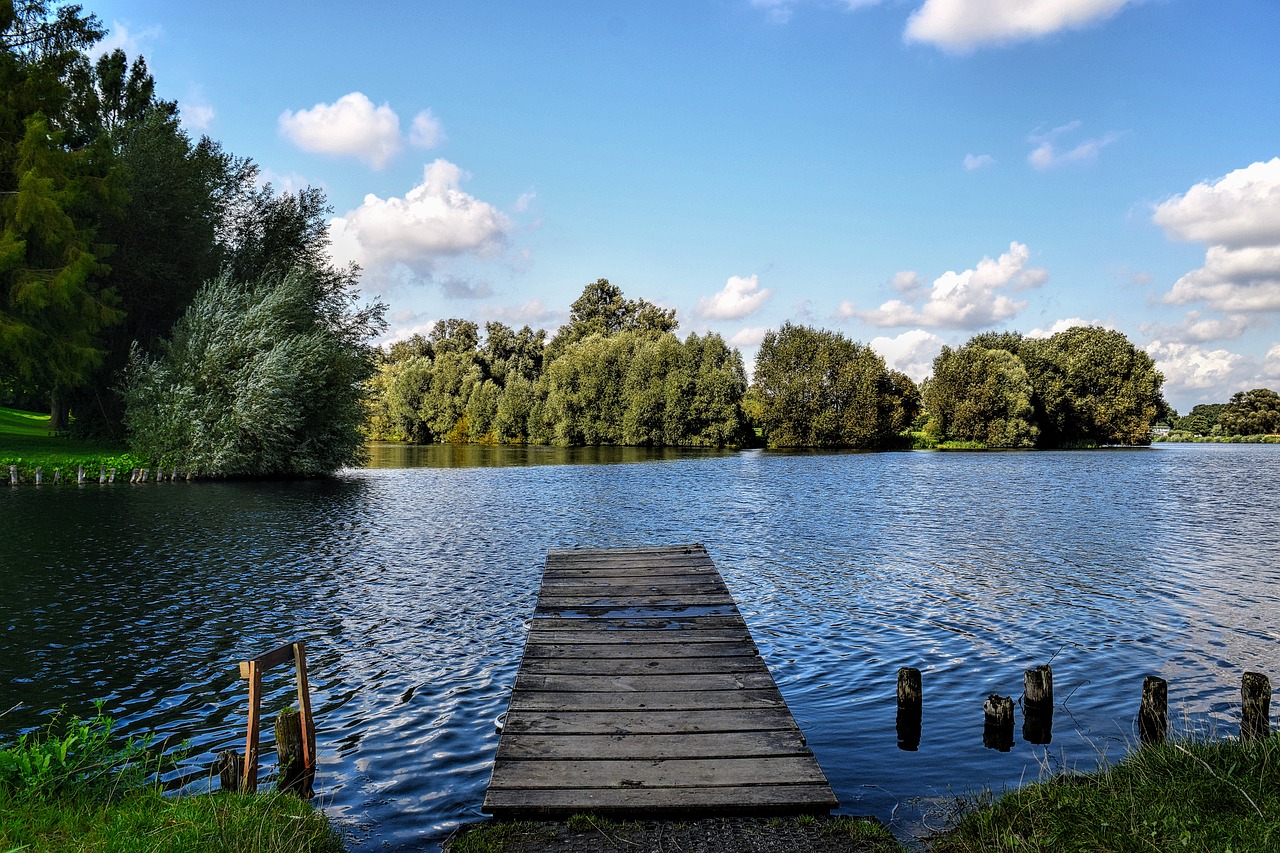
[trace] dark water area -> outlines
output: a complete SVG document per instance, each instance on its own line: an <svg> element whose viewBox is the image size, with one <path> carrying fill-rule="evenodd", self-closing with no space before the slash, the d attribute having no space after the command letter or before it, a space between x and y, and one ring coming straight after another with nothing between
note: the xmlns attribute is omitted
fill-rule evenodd
<svg viewBox="0 0 1280 853"><path fill-rule="evenodd" d="M87 715L98 698L126 733L151 730L189 743L195 761L243 744L247 697L235 663L295 638L307 641L320 760L316 786L326 811L348 827L354 850L432 850L456 824L476 819L498 738L494 727L515 676L547 548L702 542L708 547L846 813L878 815L905 838L944 822L952 795L986 786L998 791L1064 767L1093 768L1101 758L1118 759L1136 739L1134 718L1145 674L1168 678L1173 725L1231 737L1237 732L1240 672L1259 669L1276 679L1280 577L1280 446L1178 445L1096 452L827 454L717 453L385 446L376 447L372 466L318 482L23 487L0 489L0 713L0 742L40 724L60 705ZM1018 732L1009 753L983 747L981 706L987 694L1020 695L1023 669L1052 660L1056 697L1051 744L1029 745ZM923 670L924 706L918 752L898 749L893 691L900 665ZM290 704L290 672L268 675L266 709Z"/></svg>

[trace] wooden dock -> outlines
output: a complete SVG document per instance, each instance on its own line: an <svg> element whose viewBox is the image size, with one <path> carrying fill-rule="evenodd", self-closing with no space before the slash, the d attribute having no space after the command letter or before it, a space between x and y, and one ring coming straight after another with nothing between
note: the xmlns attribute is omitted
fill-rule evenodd
<svg viewBox="0 0 1280 853"><path fill-rule="evenodd" d="M768 671L729 592L703 545L647 548L553 550L548 553L541 589L503 729L482 810L503 817L555 816L581 812L612 814L748 814L825 813L839 804Z"/></svg>

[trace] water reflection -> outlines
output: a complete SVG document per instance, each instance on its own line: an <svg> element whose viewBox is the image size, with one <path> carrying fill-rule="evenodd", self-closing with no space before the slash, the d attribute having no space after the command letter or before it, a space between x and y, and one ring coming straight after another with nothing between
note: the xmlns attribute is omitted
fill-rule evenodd
<svg viewBox="0 0 1280 853"><path fill-rule="evenodd" d="M1092 769L1100 753L1117 756L1138 737L1133 723L1144 675L1168 678L1171 719L1206 719L1236 732L1240 672L1273 667L1280 584L1280 447L1164 447L1142 452L999 454L796 454L375 446L376 465L324 482L160 484L0 490L0 711L20 701L28 707L0 717L0 738L32 726L61 704L83 711L100 696L125 728L190 739L197 758L242 745L247 698L234 663L293 639L307 640L320 761L316 787L328 811L349 824L358 850L429 848L459 822L477 818L497 738L493 723L506 708L547 548L705 542L846 812L878 814L908 835L923 803L972 786L1003 787L1034 778L1047 760ZM1020 695L1024 670L1052 660L1056 692L1050 746L1010 742L1006 753L978 742L983 697ZM901 666L921 669L925 696L917 735L903 738L895 705L895 674ZM287 704L292 683L286 676L267 684L266 708Z"/></svg>

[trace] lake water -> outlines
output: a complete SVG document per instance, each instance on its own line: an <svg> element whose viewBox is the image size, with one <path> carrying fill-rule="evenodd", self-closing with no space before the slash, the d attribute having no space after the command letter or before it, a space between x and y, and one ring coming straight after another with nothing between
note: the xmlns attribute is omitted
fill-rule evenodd
<svg viewBox="0 0 1280 853"><path fill-rule="evenodd" d="M999 790L1067 765L1091 770L1101 756L1117 759L1136 738L1133 720L1145 674L1167 677L1174 724L1236 734L1240 672L1253 669L1278 677L1280 573L1280 446L1166 445L1143 450L1001 453L716 453L380 446L371 466L320 482L159 484L4 488L0 499L0 713L0 741L40 723L60 704L85 714L99 697L126 732L150 730L189 742L196 760L243 744L247 696L235 663L295 638L307 641L321 765L316 785L326 810L348 826L356 850L431 849L459 823L477 819L496 744L495 720L505 709L548 548L702 542L720 569L782 691L847 813L878 815L905 838L944 821L952 795L984 786ZM982 746L982 703L987 694L1020 695L1023 669L1051 661L1057 701L1051 745L1016 742L1007 754ZM923 670L924 710L919 751L897 748L894 683L900 665ZM289 702L291 669L268 676L268 710Z"/></svg>

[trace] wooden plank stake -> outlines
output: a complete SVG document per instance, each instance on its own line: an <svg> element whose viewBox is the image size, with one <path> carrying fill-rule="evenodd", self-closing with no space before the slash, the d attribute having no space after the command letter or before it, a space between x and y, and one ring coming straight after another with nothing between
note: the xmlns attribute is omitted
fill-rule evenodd
<svg viewBox="0 0 1280 853"><path fill-rule="evenodd" d="M77 484L84 484L85 474L83 465L79 465L77 473Z"/></svg>
<svg viewBox="0 0 1280 853"><path fill-rule="evenodd" d="M35 470L35 485L40 486L42 483L42 466L37 466Z"/></svg>
<svg viewBox="0 0 1280 853"><path fill-rule="evenodd" d="M316 768L315 729L309 694L309 684L306 664L305 647L301 640L293 644L301 729L303 735L302 744L304 765L307 775L305 781L304 796L308 798L311 794L311 784Z"/></svg>
<svg viewBox="0 0 1280 853"><path fill-rule="evenodd" d="M922 727L922 677L919 669L908 667L898 669L897 682L897 719L896 724L899 749L906 751L918 751Z"/></svg>
<svg viewBox="0 0 1280 853"><path fill-rule="evenodd" d="M109 469L108 483L114 483L115 478L116 474L116 468L113 467Z"/></svg>
<svg viewBox="0 0 1280 853"><path fill-rule="evenodd" d="M1147 676L1144 680L1138 721L1140 741L1143 746L1164 743L1167 733L1167 683L1164 679L1154 676Z"/></svg>
<svg viewBox="0 0 1280 853"><path fill-rule="evenodd" d="M104 466L100 466L99 479L99 484L103 484L107 482L106 470Z"/></svg>
<svg viewBox="0 0 1280 853"><path fill-rule="evenodd" d="M1051 743L1051 736L1053 709L1053 685L1051 668L1048 664L1024 671L1024 683L1023 704L1024 716L1023 739L1029 743L1042 745Z"/></svg>
<svg viewBox="0 0 1280 853"><path fill-rule="evenodd" d="M1268 677L1264 674L1256 672L1245 672L1242 677L1242 711L1241 740L1259 740L1267 738L1270 732L1269 717L1269 707L1271 696L1271 687Z"/></svg>
<svg viewBox="0 0 1280 853"><path fill-rule="evenodd" d="M1004 697L997 694L990 694L984 702L984 723L983 742L985 747L995 749L1002 752L1009 752L1012 748L1014 736L1014 703L1012 697Z"/></svg>
<svg viewBox="0 0 1280 853"><path fill-rule="evenodd" d="M258 662L254 660L248 662L249 699L248 722L244 768L241 786L242 791L255 794L257 787L259 733L260 720L261 672Z"/></svg>
<svg viewBox="0 0 1280 853"><path fill-rule="evenodd" d="M14 486L18 485L19 481L18 477L17 466L11 464L9 467L10 479L10 483Z"/></svg>

